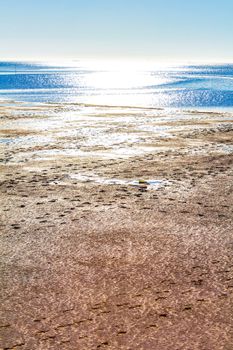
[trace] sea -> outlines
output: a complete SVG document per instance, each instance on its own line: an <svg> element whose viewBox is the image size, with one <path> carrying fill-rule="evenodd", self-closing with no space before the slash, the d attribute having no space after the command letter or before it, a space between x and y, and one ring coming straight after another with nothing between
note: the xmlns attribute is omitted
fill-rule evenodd
<svg viewBox="0 0 233 350"><path fill-rule="evenodd" d="M233 64L203 65L171 65L146 63L135 65L128 62L124 64L117 62L104 62L100 63L80 61L73 61L68 63L36 62L14 62L0 62L0 100L17 101L31 103L74 103L112 106L159 107L202 109L212 109L233 110Z"/></svg>

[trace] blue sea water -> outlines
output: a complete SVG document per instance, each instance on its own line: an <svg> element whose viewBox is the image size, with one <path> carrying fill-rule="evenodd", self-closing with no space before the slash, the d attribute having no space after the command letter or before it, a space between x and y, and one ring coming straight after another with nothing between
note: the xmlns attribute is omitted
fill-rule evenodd
<svg viewBox="0 0 233 350"><path fill-rule="evenodd" d="M113 66L97 68L93 65L77 62L71 65L56 65L42 63L8 62L0 62L0 100L8 99L17 101L32 102L64 102L113 105L189 108L233 108L233 64L217 65L171 66L145 66L138 69L118 69Z"/></svg>

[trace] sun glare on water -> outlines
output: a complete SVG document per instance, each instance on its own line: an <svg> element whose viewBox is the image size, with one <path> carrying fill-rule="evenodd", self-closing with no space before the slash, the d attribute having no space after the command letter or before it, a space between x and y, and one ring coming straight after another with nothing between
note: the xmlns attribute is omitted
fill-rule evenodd
<svg viewBox="0 0 233 350"><path fill-rule="evenodd" d="M83 87L99 90L130 89L144 88L154 86L159 86L165 84L170 81L169 71L174 68L170 65L162 63L146 61L122 60L87 60L68 61L58 62L53 62L54 66L60 66L62 64L66 69L74 72L73 76L65 77L74 85L79 85Z"/></svg>
<svg viewBox="0 0 233 350"><path fill-rule="evenodd" d="M124 89L135 88L147 85L151 85L153 81L152 77L139 72L134 72L112 71L108 71L106 72L96 72L86 77L86 85L91 86L98 89Z"/></svg>
<svg viewBox="0 0 233 350"><path fill-rule="evenodd" d="M109 61L105 62L95 62L89 63L87 67L91 67L92 73L85 76L84 85L91 87L95 89L131 89L156 85L164 84L167 80L166 76L162 75L161 76L152 74L151 67L144 63L124 62L112 62Z"/></svg>

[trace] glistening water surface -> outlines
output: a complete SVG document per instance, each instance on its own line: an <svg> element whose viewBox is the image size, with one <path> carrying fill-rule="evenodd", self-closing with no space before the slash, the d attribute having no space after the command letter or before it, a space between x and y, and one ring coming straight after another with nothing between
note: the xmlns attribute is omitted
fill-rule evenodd
<svg viewBox="0 0 233 350"><path fill-rule="evenodd" d="M129 63L124 65L115 63L98 65L90 62L74 62L68 65L47 64L43 63L8 62L0 62L0 99L9 99L28 102L64 102L96 104L102 105L159 107L204 108L233 108L233 64L217 65L182 66L164 66L142 64L138 66Z"/></svg>

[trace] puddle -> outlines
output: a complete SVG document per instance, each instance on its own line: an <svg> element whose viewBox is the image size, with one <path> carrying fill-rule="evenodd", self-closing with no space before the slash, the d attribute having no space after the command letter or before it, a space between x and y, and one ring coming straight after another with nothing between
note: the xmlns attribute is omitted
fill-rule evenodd
<svg viewBox="0 0 233 350"><path fill-rule="evenodd" d="M73 174L68 176L70 177L68 178L74 179L80 182L84 183L88 183L88 182L101 184L106 185L120 185L133 186L141 188L150 189L158 189L159 187L168 185L169 183L166 179L160 180L143 180L139 179L139 180L128 179L108 178L100 177L96 175L78 174Z"/></svg>
<svg viewBox="0 0 233 350"><path fill-rule="evenodd" d="M32 136L17 136L13 135L13 136L5 138L0 138L0 144L11 145L13 150L14 149L17 147L19 147L22 149L27 149L36 145L38 147L42 146L44 147L47 145L51 145L51 144L54 140L52 137L40 135Z"/></svg>
<svg viewBox="0 0 233 350"><path fill-rule="evenodd" d="M0 144L10 144L12 141L12 139L8 138L0 138Z"/></svg>
<svg viewBox="0 0 233 350"><path fill-rule="evenodd" d="M233 153L233 145L221 144L217 144L215 145L216 147L216 151L226 154L230 154Z"/></svg>

